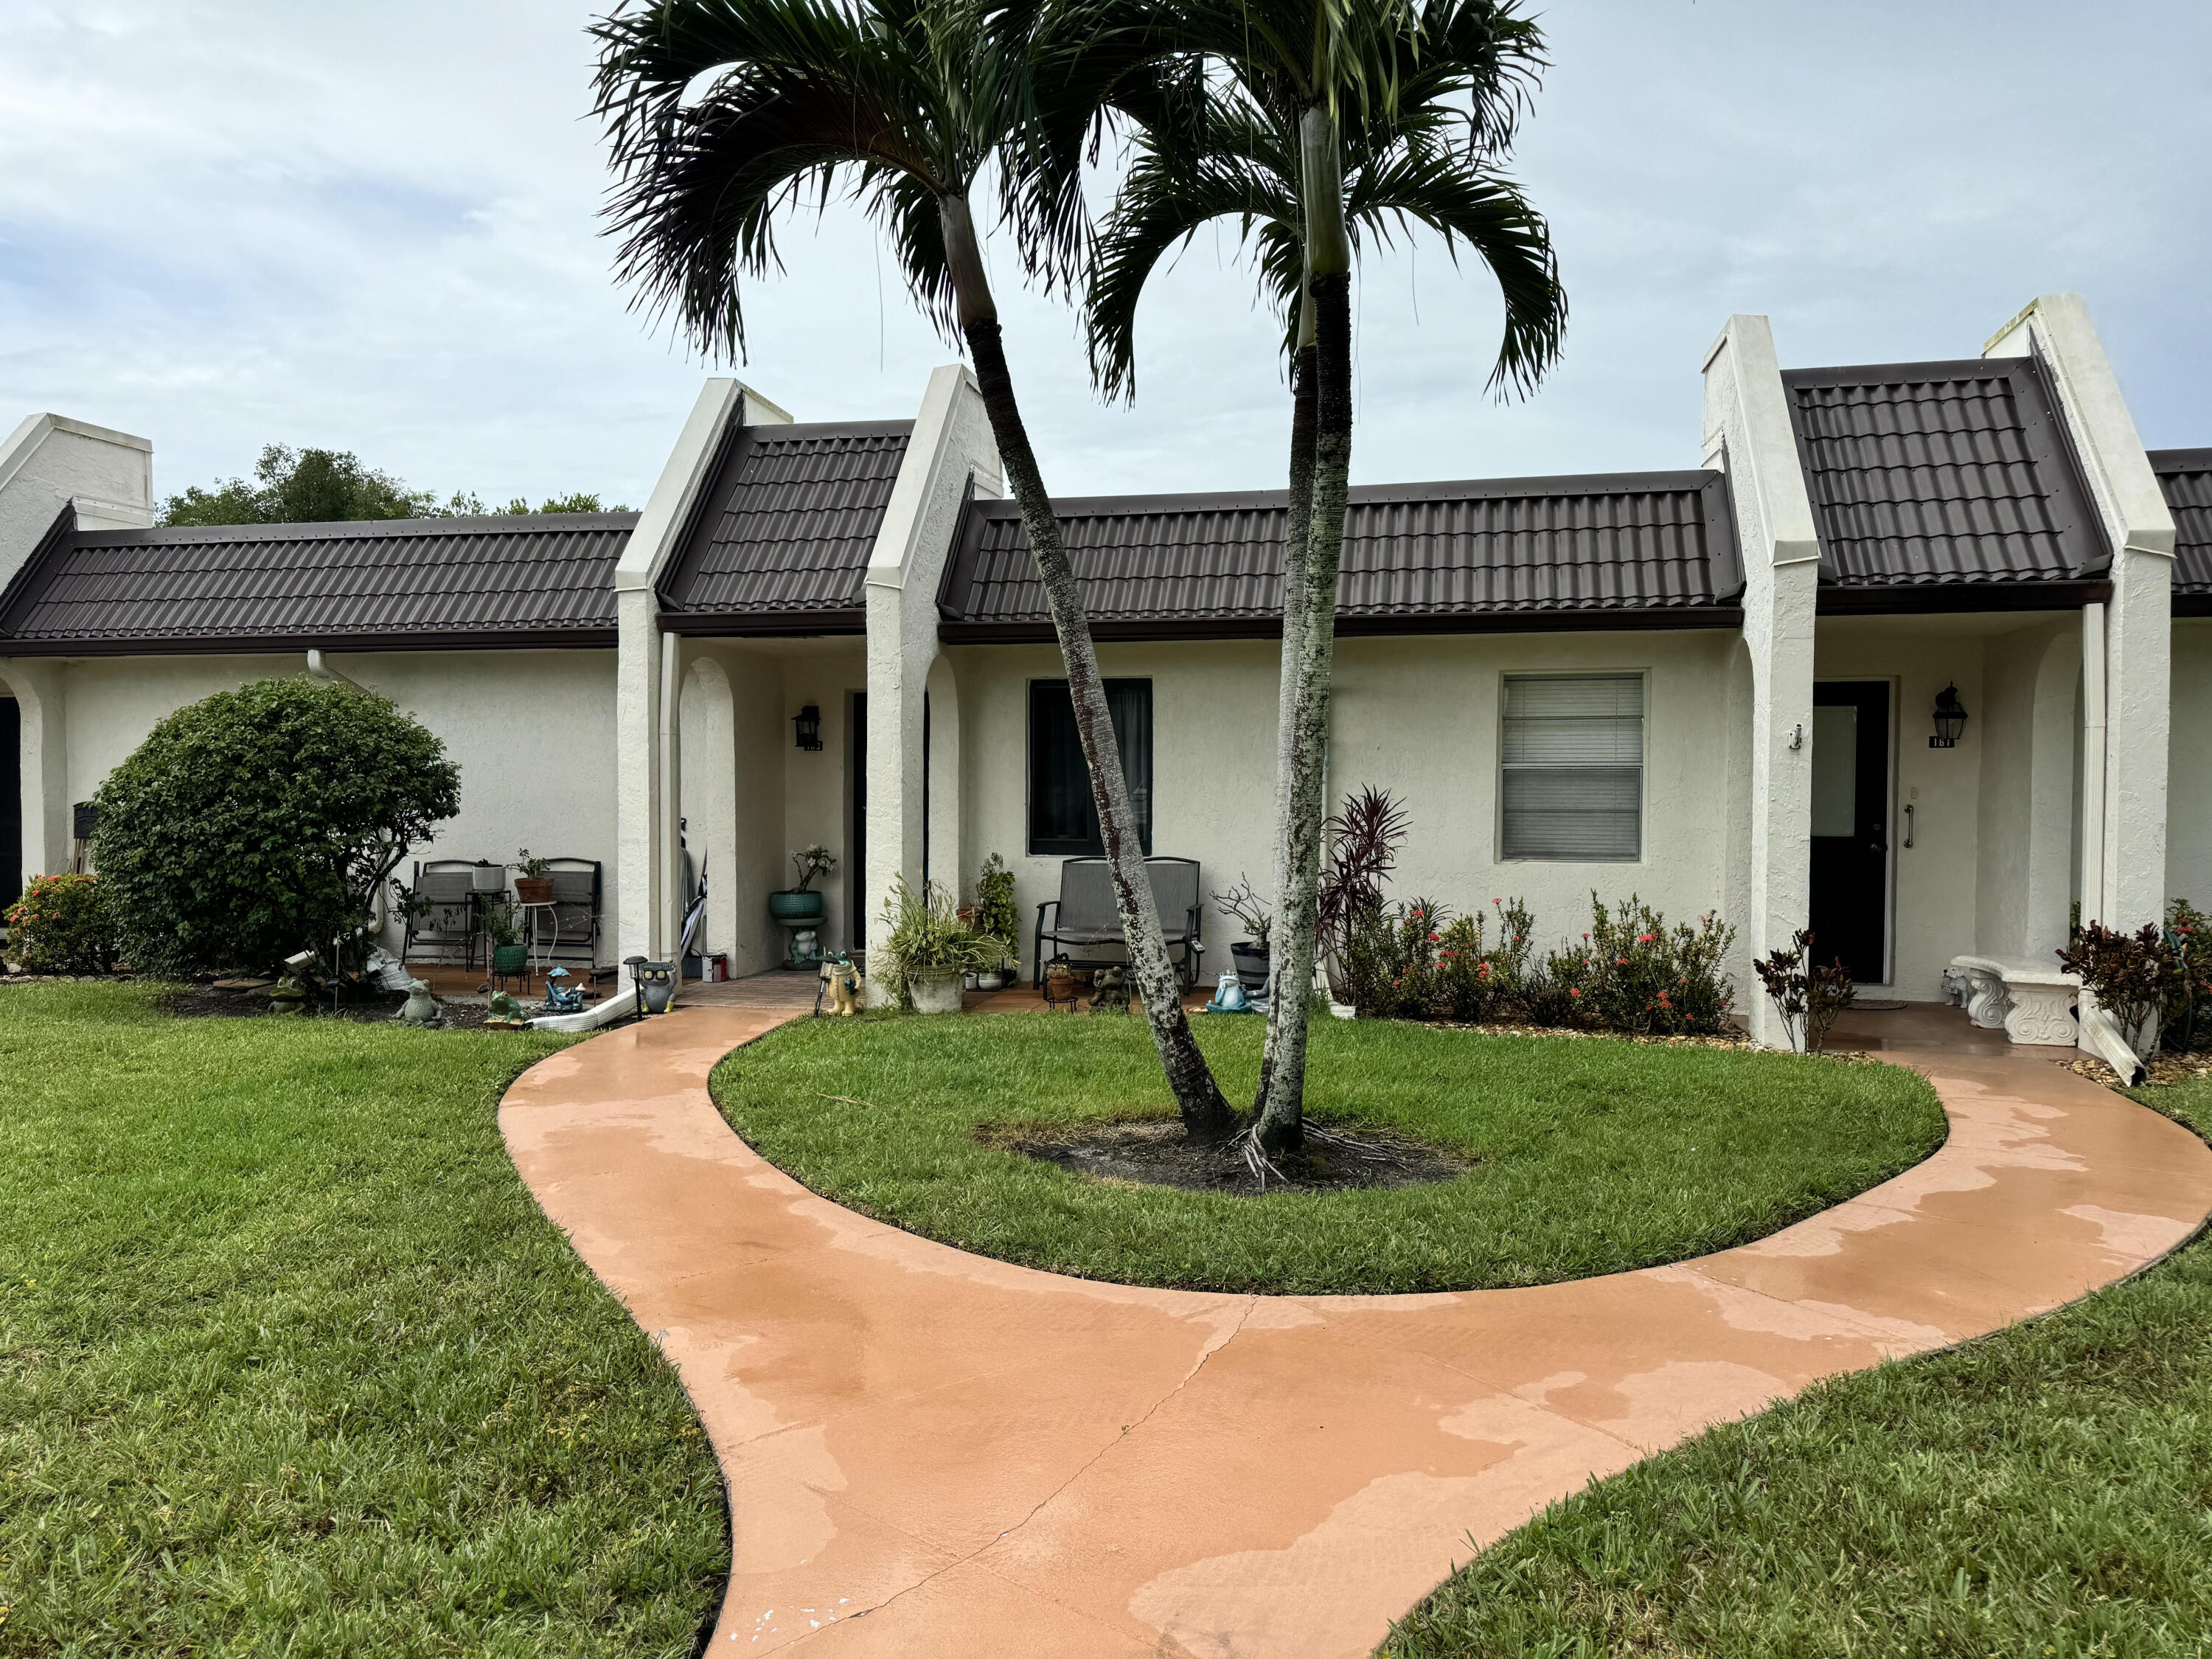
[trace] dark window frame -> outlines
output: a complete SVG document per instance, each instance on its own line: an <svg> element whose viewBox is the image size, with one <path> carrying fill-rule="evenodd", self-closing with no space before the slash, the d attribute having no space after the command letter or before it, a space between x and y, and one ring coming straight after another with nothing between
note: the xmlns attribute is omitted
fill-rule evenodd
<svg viewBox="0 0 2212 1659"><path fill-rule="evenodd" d="M1025 704L1026 782L1024 808L1025 847L1030 856L1053 857L1101 856L1104 851L1066 679L1036 678L1028 681ZM1153 846L1154 712L1152 682L1149 677L1115 677L1103 681L1137 820L1141 848L1149 856Z"/></svg>

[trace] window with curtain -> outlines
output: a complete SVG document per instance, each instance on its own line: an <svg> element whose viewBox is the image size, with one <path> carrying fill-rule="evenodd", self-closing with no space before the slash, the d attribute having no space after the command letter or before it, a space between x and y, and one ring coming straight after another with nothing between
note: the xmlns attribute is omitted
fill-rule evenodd
<svg viewBox="0 0 2212 1659"><path fill-rule="evenodd" d="M1509 677L1504 683L1501 774L1501 856L1505 859L1575 861L1633 861L1640 857L1644 726L1644 683L1640 674L1568 677Z"/></svg>
<svg viewBox="0 0 2212 1659"><path fill-rule="evenodd" d="M1066 681L1037 680L1030 683L1029 852L1034 855L1101 855L1103 847ZM1150 679L1109 678L1104 683L1106 699L1145 854L1152 848L1152 696Z"/></svg>

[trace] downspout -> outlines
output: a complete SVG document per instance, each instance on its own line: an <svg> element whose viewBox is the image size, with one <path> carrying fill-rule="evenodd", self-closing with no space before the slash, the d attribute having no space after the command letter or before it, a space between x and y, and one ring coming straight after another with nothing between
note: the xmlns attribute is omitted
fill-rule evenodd
<svg viewBox="0 0 2212 1659"><path fill-rule="evenodd" d="M320 647L309 647L306 653L307 671L310 676L328 683L347 685L354 689L366 690L360 684L331 665ZM388 924L386 883L380 881L377 884L374 902L374 927L376 938L380 940Z"/></svg>
<svg viewBox="0 0 2212 1659"><path fill-rule="evenodd" d="M331 665L319 647L309 647L306 654L307 673L325 682L345 684L357 690L368 690Z"/></svg>

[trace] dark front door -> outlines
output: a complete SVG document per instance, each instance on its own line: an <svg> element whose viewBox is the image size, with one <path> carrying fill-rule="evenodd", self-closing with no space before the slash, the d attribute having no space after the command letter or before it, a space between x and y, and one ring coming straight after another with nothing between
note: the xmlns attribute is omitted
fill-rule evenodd
<svg viewBox="0 0 2212 1659"><path fill-rule="evenodd" d="M1810 916L1816 959L1824 963L1840 957L1855 980L1869 984L1887 981L1890 685L1884 682L1821 682L1814 689L1812 768Z"/></svg>

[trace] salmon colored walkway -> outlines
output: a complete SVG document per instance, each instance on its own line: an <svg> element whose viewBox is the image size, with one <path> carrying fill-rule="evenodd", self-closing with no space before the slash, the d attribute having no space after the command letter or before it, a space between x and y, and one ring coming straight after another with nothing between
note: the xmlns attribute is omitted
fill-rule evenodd
<svg viewBox="0 0 2212 1659"><path fill-rule="evenodd" d="M535 1066L507 1094L500 1121L518 1167L545 1209L679 1367L728 1476L736 1550L714 1652L978 1659L978 1656L1360 1656L1455 1563L1590 1480L1832 1374L1990 1331L2130 1273L2185 1239L2212 1206L2212 1151L2175 1124L2026 1052L1990 1042L1948 1010L1885 1016L1893 1057L1931 1076L1953 1122L1947 1146L1905 1176L1755 1244L1678 1266L1529 1290L1397 1297L1261 1297L1153 1291L1076 1280L984 1260L877 1224L811 1194L757 1157L723 1123L705 1091L714 1062L805 1006L750 1006L743 983L730 999L586 1042Z"/></svg>

